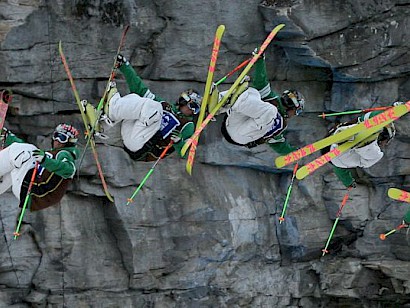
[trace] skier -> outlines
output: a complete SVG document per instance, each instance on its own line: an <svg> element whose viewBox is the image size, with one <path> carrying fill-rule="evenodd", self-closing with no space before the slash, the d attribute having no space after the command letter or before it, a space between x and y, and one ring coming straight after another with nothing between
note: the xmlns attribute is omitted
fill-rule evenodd
<svg viewBox="0 0 410 308"><path fill-rule="evenodd" d="M333 170L341 182L347 187L356 187L356 182L352 174L352 169L357 167L362 168L368 168L376 164L382 158L384 154L382 151L392 140L396 133L394 123L390 123L381 130L361 142L361 143L337 157L333 158L330 162L333 166ZM330 130L329 135L338 133L378 114L382 111L376 111L374 112L369 112L357 119L356 123L349 122L340 124ZM333 144L329 147L325 148L322 152L323 154L338 147L338 144ZM349 138L345 142L354 141L354 136Z"/></svg>
<svg viewBox="0 0 410 308"><path fill-rule="evenodd" d="M220 113L226 112L221 128L222 134L229 143L250 148L265 143L277 153L281 155L285 155L297 149L290 145L285 139L283 133L287 126L288 120L295 116L299 115L304 109L305 100L301 93L295 90L285 90L281 96L271 90L270 84L267 78L266 67L264 55L255 63L255 69L251 86L247 87L249 79L245 79L232 96L227 104L221 108ZM215 105L215 94L211 100L210 109ZM226 92L220 92L218 99L220 100Z"/></svg>
<svg viewBox="0 0 410 308"><path fill-rule="evenodd" d="M145 85L130 64L122 54L117 55L117 65L119 69L123 74L129 87L131 94L126 95L121 97L116 87L115 83L111 83L104 110L105 116L114 124L121 122L121 134L124 145L124 150L129 154L132 159L140 161L152 161L157 159L168 144L173 140L173 148L167 152L167 156L176 150L179 153L185 142L194 132L195 128L194 119L194 115L199 112L202 98L197 92L191 89L182 92L175 104L168 103L161 98L150 91ZM90 117L90 123L95 123L95 109L89 103L85 107L87 116Z"/></svg>
<svg viewBox="0 0 410 308"><path fill-rule="evenodd" d="M55 129L52 136L52 149L48 151L42 150L31 144L26 143L5 128L3 128L6 148L0 151L0 177L2 181L0 184L0 194L2 194L11 187L13 193L20 202L19 208L22 208L27 192L28 188L36 162L39 164L37 175L33 184L31 192L31 202L29 207L31 211L41 210L58 203L66 192L68 185L71 181L76 171L75 162L79 152L76 147L77 139L79 134L78 130L71 125L67 124L59 124Z"/></svg>

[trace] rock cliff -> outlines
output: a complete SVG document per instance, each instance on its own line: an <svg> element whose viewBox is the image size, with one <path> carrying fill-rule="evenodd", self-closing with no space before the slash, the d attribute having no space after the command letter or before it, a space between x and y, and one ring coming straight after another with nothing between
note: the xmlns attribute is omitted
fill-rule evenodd
<svg viewBox="0 0 410 308"><path fill-rule="evenodd" d="M410 190L410 126L407 115L397 122L397 135L382 160L372 168L358 171L359 185L352 191L326 256L321 254L345 190L328 165L302 181L295 181L285 222L277 224L293 168L276 169L273 162L277 155L264 145L249 150L226 143L220 133L222 117L218 116L201 137L192 177L185 173L185 161L173 155L160 163L131 205L126 206L127 199L153 164L134 161L123 151L117 126L109 131L112 138L97 145L110 190L115 198L115 205L104 198L91 152L86 154L78 176L59 205L40 212L27 213L25 232L16 242L12 236L18 201L10 192L0 196L1 239L0 244L0 307L410 307L410 238L403 229L382 242L377 235L398 225L409 206L387 198L387 188L394 187ZM214 32L219 24L226 25L215 77L221 77L246 58L276 24L287 24L265 53L272 87L278 92L291 88L299 89L307 99L305 113L289 123L287 138L293 145L302 146L322 138L334 122L348 120L353 117L322 119L316 116L324 111L340 111L389 105L396 100L408 101L410 96L410 0L350 0L342 1L264 0L221 1L181 0L70 0L2 0L0 4L0 88L12 88L15 97L5 124L13 132L40 147L49 148L51 130L60 122L70 122L82 129L81 118L56 48L61 40L81 97L97 105L106 84L123 27L131 24L123 52L153 92L171 101L185 88L204 89ZM117 80L121 94L129 93L124 80L119 74Z"/></svg>

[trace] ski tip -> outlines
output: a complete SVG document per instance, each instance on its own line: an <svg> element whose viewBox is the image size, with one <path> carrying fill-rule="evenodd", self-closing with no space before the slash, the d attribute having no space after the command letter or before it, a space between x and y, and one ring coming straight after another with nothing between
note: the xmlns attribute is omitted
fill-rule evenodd
<svg viewBox="0 0 410 308"><path fill-rule="evenodd" d="M277 168L281 168L285 166L283 156L281 156L276 158L275 159L275 165Z"/></svg>
<svg viewBox="0 0 410 308"><path fill-rule="evenodd" d="M192 166L187 164L186 169L187 173L191 176L192 176Z"/></svg>
<svg viewBox="0 0 410 308"><path fill-rule="evenodd" d="M225 29L225 25L222 24L218 26L217 31L224 31Z"/></svg>
<svg viewBox="0 0 410 308"><path fill-rule="evenodd" d="M384 234L380 234L379 236L380 240L385 240L386 239L386 235Z"/></svg>
<svg viewBox="0 0 410 308"><path fill-rule="evenodd" d="M399 192L400 190L396 188L389 188L387 193L390 198L392 198L396 197L396 192Z"/></svg>
<svg viewBox="0 0 410 308"><path fill-rule="evenodd" d="M308 174L307 175L307 170L306 166L304 166L300 168L296 173L296 178L299 180L301 180L305 178Z"/></svg>
<svg viewBox="0 0 410 308"><path fill-rule="evenodd" d="M112 196L107 192L106 191L106 196L108 200L112 203L114 203L114 200Z"/></svg>
<svg viewBox="0 0 410 308"><path fill-rule="evenodd" d="M286 25L282 23L283 24L278 24L273 30L274 32L278 32L279 31L286 26Z"/></svg>

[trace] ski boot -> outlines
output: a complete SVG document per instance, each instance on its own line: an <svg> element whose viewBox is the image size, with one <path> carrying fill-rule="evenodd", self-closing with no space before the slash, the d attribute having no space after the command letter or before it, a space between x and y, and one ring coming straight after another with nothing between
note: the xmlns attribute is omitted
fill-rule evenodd
<svg viewBox="0 0 410 308"><path fill-rule="evenodd" d="M231 97L226 101L224 105L220 107L220 108L216 113L215 115L218 115L222 113L228 112L228 111L234 104L238 98L242 93L248 89L249 85L250 77L246 75L231 95ZM214 93L212 93L210 104L207 106L211 107L212 103L216 101L216 98L214 98ZM223 98L224 92L222 92L219 96L218 101L222 100ZM227 92L226 90L225 93Z"/></svg>
<svg viewBox="0 0 410 308"><path fill-rule="evenodd" d="M106 92L107 90L107 94L104 102L103 111L99 118L99 121L104 121L107 125L111 127L115 125L109 117L109 108L110 102L112 98L118 91L116 87L116 83L113 81L111 81L108 86Z"/></svg>
<svg viewBox="0 0 410 308"><path fill-rule="evenodd" d="M106 99L104 103L104 113L107 119L109 119L109 108L110 102L112 98L118 91L116 85L117 84L113 81L111 81L108 86L107 91L108 92L107 95ZM111 124L106 123L109 125ZM105 118L104 119L105 121Z"/></svg>
<svg viewBox="0 0 410 308"><path fill-rule="evenodd" d="M88 129L91 132L95 124L94 133L94 135L102 139L108 139L107 135L103 134L103 130L99 122L99 117L98 117L96 108L92 105L87 102L89 101L83 100L82 99L81 104L83 106L83 110L87 119L87 123Z"/></svg>

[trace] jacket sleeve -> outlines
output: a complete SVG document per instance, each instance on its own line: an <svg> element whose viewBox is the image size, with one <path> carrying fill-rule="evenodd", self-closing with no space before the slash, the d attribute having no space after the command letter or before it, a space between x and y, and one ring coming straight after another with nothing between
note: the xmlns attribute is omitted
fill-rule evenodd
<svg viewBox="0 0 410 308"><path fill-rule="evenodd" d="M285 140L286 141L275 143L268 143L269 147L278 154L281 155L285 155L297 150L297 148L296 148L291 145Z"/></svg>
<svg viewBox="0 0 410 308"><path fill-rule="evenodd" d="M178 153L181 157L186 158L187 156L187 152L184 157L181 154L181 150L187 140L194 134L195 126L193 122L189 122L185 124L181 130L180 133L181 140L177 143L173 145L174 148Z"/></svg>
<svg viewBox="0 0 410 308"><path fill-rule="evenodd" d="M76 171L75 160L73 154L66 150L62 150L57 153L56 158L50 158L46 156L44 160L41 164L44 168L51 172L53 172L58 175L65 179L72 178L74 177Z"/></svg>
<svg viewBox="0 0 410 308"><path fill-rule="evenodd" d="M272 90L268 79L267 76L266 64L264 58L259 58L261 59L258 59L254 66L254 71L251 86L252 87L259 91L260 94L262 99L280 98L278 94Z"/></svg>
<svg viewBox="0 0 410 308"><path fill-rule="evenodd" d="M144 84L142 80L138 75L132 66L128 64L124 64L119 68L122 73L124 76L128 85L130 92L133 93L137 94L142 97L146 97L154 100L159 102L164 101L162 98L156 95L150 91L148 87Z"/></svg>
<svg viewBox="0 0 410 308"><path fill-rule="evenodd" d="M11 132L9 131L7 134L5 142L5 146L8 146L12 144L13 143L25 143L25 141L23 139L19 138Z"/></svg>
<svg viewBox="0 0 410 308"><path fill-rule="evenodd" d="M333 169L334 172L340 181L347 187L352 186L355 181L350 170L351 169L340 168L336 166L332 165Z"/></svg>
<svg viewBox="0 0 410 308"><path fill-rule="evenodd" d="M373 117L385 111L371 111L373 112L368 112L363 115L359 116L358 118L358 122L362 122L366 119L372 118Z"/></svg>
<svg viewBox="0 0 410 308"><path fill-rule="evenodd" d="M408 210L403 219L404 220L406 224L410 224L410 210Z"/></svg>

